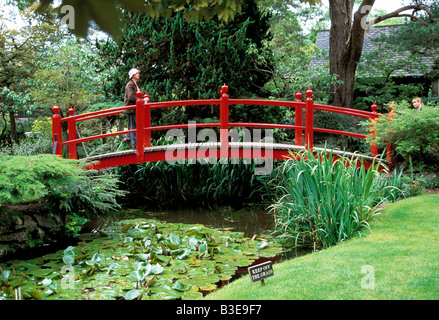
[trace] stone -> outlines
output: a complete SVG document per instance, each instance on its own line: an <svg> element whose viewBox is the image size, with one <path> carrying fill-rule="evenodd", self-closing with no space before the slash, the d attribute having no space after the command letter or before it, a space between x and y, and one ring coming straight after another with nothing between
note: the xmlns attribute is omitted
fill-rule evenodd
<svg viewBox="0 0 439 320"><path fill-rule="evenodd" d="M24 242L28 240L29 238L29 234L25 231L22 231L18 232L7 234L0 236L0 242Z"/></svg>
<svg viewBox="0 0 439 320"><path fill-rule="evenodd" d="M34 231L37 224L29 215L25 215L23 218L24 222L24 224L26 228L29 232L33 232Z"/></svg>
<svg viewBox="0 0 439 320"><path fill-rule="evenodd" d="M54 228L56 227L56 223L51 219L45 216L35 214L34 216L37 221L39 226L49 229Z"/></svg>
<svg viewBox="0 0 439 320"><path fill-rule="evenodd" d="M37 226L36 226L35 230L37 230L34 233L37 238L38 239L42 239L44 238L46 233L45 232L43 229Z"/></svg>
<svg viewBox="0 0 439 320"><path fill-rule="evenodd" d="M17 226L18 225L22 225L23 223L22 219L20 217L16 216L12 216L11 219L13 224Z"/></svg>

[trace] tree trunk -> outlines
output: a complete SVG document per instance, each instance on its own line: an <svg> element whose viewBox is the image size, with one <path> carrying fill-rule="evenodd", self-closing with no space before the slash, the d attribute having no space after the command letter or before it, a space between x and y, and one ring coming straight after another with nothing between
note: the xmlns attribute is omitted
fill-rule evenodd
<svg viewBox="0 0 439 320"><path fill-rule="evenodd" d="M15 114L14 111L9 111L9 115L11 128L11 137L15 143L19 144L18 137L18 136L16 128Z"/></svg>
<svg viewBox="0 0 439 320"><path fill-rule="evenodd" d="M333 99L332 103L338 106L353 107L353 92L355 76L357 65L360 59L364 41L364 34L365 30L362 25L362 20L370 10L376 0L363 0L359 10L355 14L352 22L353 14L354 0L330 0L330 17L331 21L330 36L330 49L329 53L330 71L331 75L337 75L339 80L343 82L341 85L331 85L331 92L333 92ZM369 10L360 10L364 6L370 6Z"/></svg>

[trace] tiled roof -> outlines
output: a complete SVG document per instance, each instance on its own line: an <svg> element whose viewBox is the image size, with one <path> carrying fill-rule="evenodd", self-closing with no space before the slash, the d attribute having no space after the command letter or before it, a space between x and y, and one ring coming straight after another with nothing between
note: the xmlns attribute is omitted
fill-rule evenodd
<svg viewBox="0 0 439 320"><path fill-rule="evenodd" d="M363 53L371 52L379 50L379 42L373 41L383 34L388 35L400 26L394 25L396 26L377 26L369 28L365 33L363 48ZM317 47L323 50L327 50L329 53L329 37L330 31L328 30L318 31L316 42ZM394 77L401 75L406 76L423 76L425 72L411 66L407 66L406 68L402 68L393 72ZM329 58L328 53L326 57L315 57L311 63L312 66L324 67L329 68L328 62ZM434 58L438 55L420 55L419 59L428 67L429 72L434 64ZM409 52L399 53L394 52L395 54L390 58L389 62L393 61L394 62L401 59L405 59L409 56Z"/></svg>

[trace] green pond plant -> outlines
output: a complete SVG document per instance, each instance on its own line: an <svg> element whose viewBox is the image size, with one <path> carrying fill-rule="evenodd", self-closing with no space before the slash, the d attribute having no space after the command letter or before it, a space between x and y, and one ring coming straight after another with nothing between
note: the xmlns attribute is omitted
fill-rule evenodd
<svg viewBox="0 0 439 320"><path fill-rule="evenodd" d="M369 222L379 216L382 205L398 198L401 194L401 190L394 185L398 182L398 176L395 172L393 178L386 178L379 168L384 165L376 161L367 170L361 158L350 156L335 157L332 151L323 151L313 154L308 150L297 155L291 155L277 170L277 191L275 203L270 206L270 211L274 216L276 223L276 230L283 245L287 247L304 247L325 248L346 240L362 232L363 228L369 228Z"/></svg>
<svg viewBox="0 0 439 320"><path fill-rule="evenodd" d="M232 279L239 268L246 268L260 258L268 258L278 256L283 250L274 240L264 237L245 238L241 232L222 231L205 227L201 225L174 224L148 219L121 220L101 232L102 236L90 241L84 241L60 251L27 261L11 261L0 265L0 299L37 299L56 300L97 299L95 300L112 299L130 300L137 299L199 299L206 293L216 290L219 285Z"/></svg>

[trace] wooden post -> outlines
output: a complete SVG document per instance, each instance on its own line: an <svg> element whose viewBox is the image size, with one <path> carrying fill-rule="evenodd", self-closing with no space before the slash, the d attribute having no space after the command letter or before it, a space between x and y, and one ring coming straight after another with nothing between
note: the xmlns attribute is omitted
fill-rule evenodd
<svg viewBox="0 0 439 320"><path fill-rule="evenodd" d="M151 129L149 129L151 126L151 112L150 107L148 102L149 102L150 97L146 92L143 98L144 100L145 124L146 129L147 128L145 132L145 138L144 147L151 147Z"/></svg>
<svg viewBox="0 0 439 320"><path fill-rule="evenodd" d="M303 111L302 107L297 106L295 110L295 125L298 126L302 126L303 124ZM303 139L302 134L303 136L303 130L301 129L295 129L295 145L300 146L304 145L303 144ZM301 102L302 94L298 91L295 96L296 98L296 102Z"/></svg>
<svg viewBox="0 0 439 320"><path fill-rule="evenodd" d="M140 90L136 94L137 98L136 103L136 136L137 144L136 148L137 154L137 163L144 163L144 154L145 132L145 114L143 94Z"/></svg>
<svg viewBox="0 0 439 320"><path fill-rule="evenodd" d="M313 95L313 91L309 88L306 92L306 96L307 96L305 103L305 108L306 112L305 117L305 148L308 149L312 150L313 148L313 121L314 111L312 95Z"/></svg>
<svg viewBox="0 0 439 320"><path fill-rule="evenodd" d="M229 98L227 94L228 90L228 86L225 84L221 87L220 96L221 94L220 103L220 145L221 143L220 158L223 159L228 159L229 141Z"/></svg>
<svg viewBox="0 0 439 320"><path fill-rule="evenodd" d="M371 143L370 151L373 157L377 157L378 155L378 149L377 145L375 141L377 132L374 126L377 123L378 119L377 109L377 105L374 103L371 107L372 112L374 115L374 117L370 119L370 121L371 123L369 132L372 138Z"/></svg>
<svg viewBox="0 0 439 320"><path fill-rule="evenodd" d="M53 113L54 113L52 117L52 128L53 148L54 154L55 154L60 157L62 157L62 133L61 120L61 116L59 115L60 109L56 104L52 109Z"/></svg>
<svg viewBox="0 0 439 320"><path fill-rule="evenodd" d="M70 115L68 119L68 140L71 141L76 139L77 138L76 125L76 121L70 118L74 115L74 111L73 107L70 107L68 111ZM70 143L69 146L69 159L78 159L77 152L77 147L76 143Z"/></svg>

